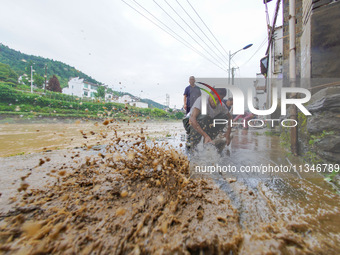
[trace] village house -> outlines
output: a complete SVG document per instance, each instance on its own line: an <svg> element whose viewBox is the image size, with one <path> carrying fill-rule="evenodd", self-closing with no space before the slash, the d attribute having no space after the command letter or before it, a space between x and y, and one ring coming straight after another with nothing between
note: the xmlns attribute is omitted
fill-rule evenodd
<svg viewBox="0 0 340 255"><path fill-rule="evenodd" d="M68 87L66 87L62 89L62 93L69 95L71 95L84 98L94 98L97 91L98 87L103 86L107 89L107 85L100 85L85 81L84 79L77 77L73 78L71 78L68 83Z"/></svg>
<svg viewBox="0 0 340 255"><path fill-rule="evenodd" d="M135 101L128 103L132 106L140 108L148 108L148 104L143 102L138 101Z"/></svg>

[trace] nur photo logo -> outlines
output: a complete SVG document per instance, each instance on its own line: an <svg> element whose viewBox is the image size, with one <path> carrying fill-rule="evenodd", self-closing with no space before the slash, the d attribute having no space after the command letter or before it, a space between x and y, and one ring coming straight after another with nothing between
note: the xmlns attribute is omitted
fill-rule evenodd
<svg viewBox="0 0 340 255"><path fill-rule="evenodd" d="M280 123L284 127L294 127L298 125L297 120L287 118L273 119L270 117L277 109L279 106L281 116L287 116L287 109L289 105L295 105L304 115L309 116L311 114L304 105L306 103L311 99L311 94L309 90L299 87L286 87L280 86L279 88L273 87L271 91L271 105L268 105L269 108L258 109L259 107L254 106L253 99L255 95L253 91L253 87L248 85L247 87L242 89L236 86L227 84L226 79L220 78L197 78L197 80L202 79L204 81L199 81L196 83L203 85L212 91L199 87L201 90L205 92L212 98L216 105L218 105L212 93L215 93L221 105L222 105L222 100L215 89L219 88L223 88L230 92L233 96L233 115L244 115L245 113L246 106L250 112L256 116L266 116L265 120L253 118L246 123L251 127L262 127L265 125L265 121L273 127L276 123ZM201 115L207 115L207 97L202 96L201 105ZM228 119L213 119L213 126L220 124L228 124ZM230 120L232 126L235 125L245 125L245 120L242 122L234 122ZM298 95L298 98L291 98L290 94ZM250 81L244 79L245 83Z"/></svg>

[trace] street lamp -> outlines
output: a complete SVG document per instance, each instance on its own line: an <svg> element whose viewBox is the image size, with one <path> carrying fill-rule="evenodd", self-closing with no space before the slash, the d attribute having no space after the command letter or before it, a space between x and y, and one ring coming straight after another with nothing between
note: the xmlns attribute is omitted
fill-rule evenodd
<svg viewBox="0 0 340 255"><path fill-rule="evenodd" d="M230 74L231 70L230 67L231 63L231 59L239 52L243 50L245 50L251 47L254 44L249 44L239 50L231 54L230 50L229 53L229 59L228 74L228 84L230 84Z"/></svg>

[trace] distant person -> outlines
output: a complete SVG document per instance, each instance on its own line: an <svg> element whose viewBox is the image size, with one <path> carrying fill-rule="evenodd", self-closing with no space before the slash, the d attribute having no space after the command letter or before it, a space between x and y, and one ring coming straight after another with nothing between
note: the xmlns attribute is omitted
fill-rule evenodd
<svg viewBox="0 0 340 255"><path fill-rule="evenodd" d="M227 98L229 99L224 99L223 98L222 103L224 103L229 111L230 112L231 112L233 104L233 98L231 97Z"/></svg>
<svg viewBox="0 0 340 255"><path fill-rule="evenodd" d="M190 85L185 88L184 95L184 109L186 110L186 114L188 114L190 111L192 106L195 102L197 99L197 98L201 96L201 92L199 88L195 84L195 77L190 75L189 80Z"/></svg>
<svg viewBox="0 0 340 255"><path fill-rule="evenodd" d="M248 111L244 111L246 112L242 115L239 115L235 118L234 118L233 122L235 122L240 119L242 118L244 120L244 124L243 128L246 129L248 129L249 128L248 123L248 121L255 118L255 115L252 113Z"/></svg>
<svg viewBox="0 0 340 255"><path fill-rule="evenodd" d="M228 109L230 114L231 114L232 118L234 118L237 116L232 114L233 106L233 99L234 98L230 97L227 99L222 99L222 103L224 103L227 108Z"/></svg>
<svg viewBox="0 0 340 255"><path fill-rule="evenodd" d="M231 120L232 118L227 107L223 104L215 103L211 96L207 101L207 115L201 115L201 95L195 102L191 109L189 117L185 118L183 121L184 126L188 134L187 145L187 149L195 148L198 144L203 136L204 140L204 143L212 143L219 133L223 132L223 130L226 124L218 124L213 127L213 119L227 119ZM221 98L226 97L226 89L220 88L215 89ZM228 131L224 134L226 139L226 144L229 145L231 140L230 141L230 136L231 128L228 124ZM216 102L219 102L216 93L213 94ZM230 123L230 121L227 122Z"/></svg>

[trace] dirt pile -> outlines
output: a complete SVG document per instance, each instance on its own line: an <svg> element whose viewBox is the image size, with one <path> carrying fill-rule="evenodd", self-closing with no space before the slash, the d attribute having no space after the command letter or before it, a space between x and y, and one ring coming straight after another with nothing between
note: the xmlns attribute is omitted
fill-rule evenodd
<svg viewBox="0 0 340 255"><path fill-rule="evenodd" d="M62 166L58 169L52 169L50 174L56 177L55 185L39 190L30 188L27 176L23 176L20 191L22 195L16 203L15 209L0 217L0 254L126 254L130 253L139 254L227 254L260 254L264 253L301 254L326 251L314 250L303 240L308 228L293 227L283 222L272 224L265 224L257 231L242 229L239 220L239 212L232 206L227 194L217 188L212 180L204 178L191 178L189 162L185 156L164 142L158 143L147 141L145 132L141 128L132 139L126 140L120 138L112 127L114 138L104 150L95 155L82 158L80 154L71 156L84 162L79 168ZM107 120L103 125L108 125Z"/></svg>

